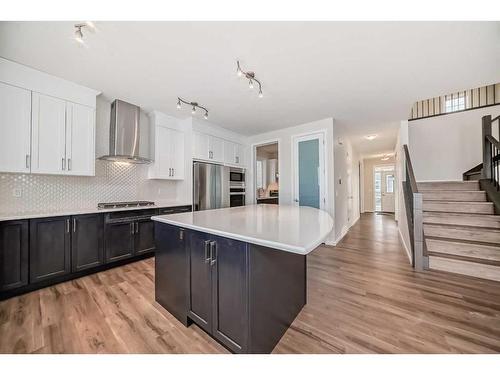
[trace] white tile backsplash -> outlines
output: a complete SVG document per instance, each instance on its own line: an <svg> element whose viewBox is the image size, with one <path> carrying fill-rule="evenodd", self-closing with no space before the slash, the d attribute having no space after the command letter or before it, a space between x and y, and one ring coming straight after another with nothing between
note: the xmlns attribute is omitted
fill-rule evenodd
<svg viewBox="0 0 500 375"><path fill-rule="evenodd" d="M140 200L171 200L176 198L176 182L171 181L147 180L148 165L117 163L96 160L96 177L61 176L26 174L0 174L0 213L16 213L46 211L95 207L100 202Z"/></svg>

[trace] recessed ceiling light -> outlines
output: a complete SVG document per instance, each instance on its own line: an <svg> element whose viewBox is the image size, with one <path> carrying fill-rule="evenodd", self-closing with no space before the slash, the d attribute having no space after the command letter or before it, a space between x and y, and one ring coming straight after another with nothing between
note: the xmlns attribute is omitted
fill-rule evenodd
<svg viewBox="0 0 500 375"><path fill-rule="evenodd" d="M371 134L373 135L368 135L364 136L364 138L370 141L375 140L373 139L377 138L377 134Z"/></svg>

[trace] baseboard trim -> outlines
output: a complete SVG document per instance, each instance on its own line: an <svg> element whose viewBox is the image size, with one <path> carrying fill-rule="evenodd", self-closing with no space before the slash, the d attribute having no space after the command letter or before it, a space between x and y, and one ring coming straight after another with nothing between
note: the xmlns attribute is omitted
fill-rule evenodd
<svg viewBox="0 0 500 375"><path fill-rule="evenodd" d="M407 254L409 261L410 264L412 264L412 261L411 252L408 247L405 241L401 231L401 228L398 224L398 231L401 241L403 244L405 250Z"/></svg>
<svg viewBox="0 0 500 375"><path fill-rule="evenodd" d="M329 241L325 242L326 245L335 246L339 243L348 232L352 226L356 224L360 218L360 215L358 215L358 217L351 223L349 227L345 226L342 231L340 235L333 241Z"/></svg>

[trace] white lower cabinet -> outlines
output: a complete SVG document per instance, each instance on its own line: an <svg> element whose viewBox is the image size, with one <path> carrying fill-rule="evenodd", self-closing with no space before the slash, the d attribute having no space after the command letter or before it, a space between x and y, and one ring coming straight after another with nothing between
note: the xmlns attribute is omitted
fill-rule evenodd
<svg viewBox="0 0 500 375"><path fill-rule="evenodd" d="M151 133L150 144L153 154L154 162L150 167L148 177L152 179L184 180L185 175L185 151L184 147L185 139L184 132L175 129L177 120L171 117L162 114L158 112L154 112L151 116Z"/></svg>
<svg viewBox="0 0 500 375"><path fill-rule="evenodd" d="M31 172L41 174L56 174L94 176L95 171L95 112L93 108L88 107L49 96L37 93L32 93L32 147Z"/></svg>
<svg viewBox="0 0 500 375"><path fill-rule="evenodd" d="M0 172L26 173L30 173L31 143L31 91L6 84L0 82Z"/></svg>

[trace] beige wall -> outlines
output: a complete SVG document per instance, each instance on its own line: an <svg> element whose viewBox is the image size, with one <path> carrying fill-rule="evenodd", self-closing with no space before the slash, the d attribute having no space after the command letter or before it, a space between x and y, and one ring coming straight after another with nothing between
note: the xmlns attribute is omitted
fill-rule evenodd
<svg viewBox="0 0 500 375"><path fill-rule="evenodd" d="M395 160L392 156L389 160L383 161L379 158L365 159L363 161L363 177L364 181L363 188L363 212L374 212L374 179L373 175L375 166L386 165L395 165ZM399 180L395 183L399 184Z"/></svg>

